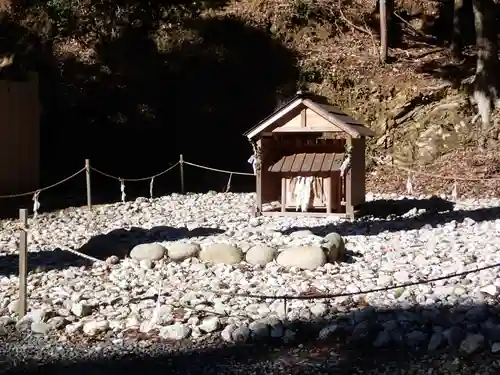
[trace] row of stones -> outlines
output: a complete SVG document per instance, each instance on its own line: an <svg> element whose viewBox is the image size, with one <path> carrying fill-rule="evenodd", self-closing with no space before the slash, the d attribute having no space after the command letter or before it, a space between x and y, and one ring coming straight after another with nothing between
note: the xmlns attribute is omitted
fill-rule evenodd
<svg viewBox="0 0 500 375"><path fill-rule="evenodd" d="M338 233L331 233L324 237L321 246L292 246L280 251L272 247L258 245L251 247L245 254L239 247L223 243L216 243L202 248L198 243L191 243L175 242L165 247L158 243L149 243L136 245L130 252L130 258L147 263L167 257L172 261L179 262L189 258L196 257L209 264L225 264L230 265L239 263L244 260L250 264L263 266L274 261L285 267L296 267L304 269L314 269L323 265L328 262L332 263L343 259L345 246L343 238Z"/></svg>

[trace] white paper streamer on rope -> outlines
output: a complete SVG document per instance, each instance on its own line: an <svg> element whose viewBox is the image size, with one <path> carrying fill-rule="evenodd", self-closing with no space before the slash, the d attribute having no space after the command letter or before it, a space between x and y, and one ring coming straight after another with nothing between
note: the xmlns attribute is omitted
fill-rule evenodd
<svg viewBox="0 0 500 375"><path fill-rule="evenodd" d="M40 207L40 204L38 199L41 191L39 190L35 192L32 199L33 201L33 218L36 218L38 214L38 211Z"/></svg>
<svg viewBox="0 0 500 375"><path fill-rule="evenodd" d="M234 173L230 173L230 174L226 187L225 191L226 193L229 192L229 191L231 187L231 182L233 174Z"/></svg>
<svg viewBox="0 0 500 375"><path fill-rule="evenodd" d="M296 211L301 210L302 212L306 212L309 204L311 191L311 185L314 177L298 177L298 180L296 184L294 194L295 192L296 206Z"/></svg>
<svg viewBox="0 0 500 375"><path fill-rule="evenodd" d="M296 206L296 211L298 211L300 207L301 198L303 194L302 195L303 185L303 177L297 177L297 181L295 185L294 191Z"/></svg>
<svg viewBox="0 0 500 375"><path fill-rule="evenodd" d="M349 167L350 165L351 157L349 154L348 156L343 162L340 168L340 173L341 177L344 177L345 173Z"/></svg>
<svg viewBox="0 0 500 375"><path fill-rule="evenodd" d="M150 198L153 199L153 189L154 181L154 177L152 177L150 183L149 188Z"/></svg>
<svg viewBox="0 0 500 375"><path fill-rule="evenodd" d="M126 196L125 189L125 183L123 179L120 179L120 185L121 197L122 203L125 203Z"/></svg>
<svg viewBox="0 0 500 375"><path fill-rule="evenodd" d="M411 173L408 173L408 176L406 184L407 194L409 195L413 195L413 189L412 182Z"/></svg>
<svg viewBox="0 0 500 375"><path fill-rule="evenodd" d="M302 190L303 194L301 201L301 210L302 212L306 212L308 208L310 199L311 191L311 187L313 180L313 178L314 177L310 176L305 178L304 185L304 189Z"/></svg>
<svg viewBox="0 0 500 375"><path fill-rule="evenodd" d="M453 185L453 188L451 194L452 199L455 201L459 198L458 197L457 185L456 180Z"/></svg>
<svg viewBox="0 0 500 375"><path fill-rule="evenodd" d="M256 174L256 158L254 153L253 155L251 155L249 159L246 161L251 164L253 169L254 175Z"/></svg>

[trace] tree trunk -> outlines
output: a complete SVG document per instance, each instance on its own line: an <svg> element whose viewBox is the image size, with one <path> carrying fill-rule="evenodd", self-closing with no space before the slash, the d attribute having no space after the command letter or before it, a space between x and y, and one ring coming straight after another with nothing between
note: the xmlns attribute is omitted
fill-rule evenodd
<svg viewBox="0 0 500 375"><path fill-rule="evenodd" d="M474 85L474 98L478 106L478 110L482 120L483 134L485 135L490 128L491 112L498 97L498 66L499 68L498 54L495 4L493 0L473 0L473 6L476 36L477 59L476 74Z"/></svg>
<svg viewBox="0 0 500 375"><path fill-rule="evenodd" d="M380 59L382 63L386 63L388 55L388 20L387 13L386 0L379 0L379 4L380 26Z"/></svg>
<svg viewBox="0 0 500 375"><path fill-rule="evenodd" d="M462 41L462 24L464 9L464 0L454 0L453 26L452 30L451 47L451 51L454 59L461 60L463 56L462 53L463 44Z"/></svg>

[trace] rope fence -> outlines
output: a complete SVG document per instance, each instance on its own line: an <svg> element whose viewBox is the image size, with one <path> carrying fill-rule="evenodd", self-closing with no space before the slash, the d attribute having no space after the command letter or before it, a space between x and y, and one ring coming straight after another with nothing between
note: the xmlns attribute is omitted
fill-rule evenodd
<svg viewBox="0 0 500 375"><path fill-rule="evenodd" d="M423 171L419 171L405 166L396 164L391 160L391 162L386 162L380 158L375 157L371 157L377 164L407 172L408 174L406 185L406 190L408 195L414 195L413 182L415 176L419 176L426 177L432 179L438 179L448 181L453 181L453 184L451 194L451 198L456 201L458 198L458 194L457 181L468 182L477 182L500 181L500 176L488 177L470 177L435 174Z"/></svg>
<svg viewBox="0 0 500 375"><path fill-rule="evenodd" d="M118 181L129 182L140 182L144 181L153 180L156 178L165 174L176 167L180 164L180 162L176 162L175 164L165 170L154 175L148 177L134 178L122 178L109 174L98 169L94 167L91 167L91 170L96 172L104 176Z"/></svg>
<svg viewBox="0 0 500 375"><path fill-rule="evenodd" d="M179 160L164 170L150 176L134 178L125 178L108 173L90 165L88 158L85 162L85 166L74 173L55 183L32 191L14 194L0 195L0 199L10 199L28 196L32 196L34 204L34 213L36 216L39 206L39 197L41 193L65 183L85 172L87 185L87 204L90 210L92 208L90 176L92 172L116 181L120 183L121 199L124 202L126 198L125 187L125 182L140 182L149 181L150 185L150 198L153 198L153 189L155 179L166 174L179 166L180 167L181 193L185 194L184 173L184 165L196 168L229 175L229 179L225 191L226 192L230 191L232 176L255 176L255 173L247 172L233 171L211 167L190 162L183 159L181 154ZM386 162L379 158L371 157L378 164L408 172L408 177L406 187L408 194L413 194L412 180L417 176L423 176L429 178L451 181L455 182L451 196L456 199L457 195L456 182L461 181L477 182L496 181L500 180L500 177L487 177L489 178L455 176L437 175L423 171L419 171L402 165Z"/></svg>
<svg viewBox="0 0 500 375"><path fill-rule="evenodd" d="M150 198L154 198L154 184L155 180L171 171L177 167L180 167L181 193L185 194L184 171L184 165L219 173L229 174L229 179L225 191L226 192L230 191L232 175L249 176L254 176L255 173L232 171L210 167L193 163L184 160L181 154L179 160L161 172L146 177L132 178L125 178L111 174L95 167L90 165L90 160L85 160L85 166L69 176L53 184L28 192L14 194L0 195L0 199L11 199L32 196L33 204L33 217L36 218L40 205L39 198L41 193L58 186L76 177L85 172L86 176L87 204L88 208L92 210L91 181L91 171L105 177L116 181L120 183L121 202L125 202L126 198L125 183L130 182L132 183L149 181L149 188Z"/></svg>
<svg viewBox="0 0 500 375"><path fill-rule="evenodd" d="M38 193L38 194L43 191L51 189L68 181L79 175L81 173L85 171L85 167L84 167L71 175L61 180L60 181L39 189L28 192L15 194L5 195L0 195L0 199L5 199L18 198L20 197L33 195Z"/></svg>
<svg viewBox="0 0 500 375"><path fill-rule="evenodd" d="M232 175L254 176L254 173L240 172L214 168L185 161L181 154L179 160L163 171L150 176L137 178L123 178L103 171L90 165L90 161L85 159L85 167L58 182L36 190L24 193L0 196L0 199L18 198L32 195L34 203L33 209L35 219L40 206L38 198L41 192L54 188L72 179L85 172L86 176L87 196L87 207L92 210L91 193L91 171L119 182L122 202L126 200L125 187L125 182L150 182L150 196L153 197L153 188L154 180L180 166L181 190L184 194L184 165L219 173L229 174L229 178L226 188L226 192L230 190ZM334 299L341 297L352 297L374 293L400 289L461 277L486 270L500 267L500 262L474 269L433 278L424 279L418 281L354 292L344 292L332 294L312 293L296 295L263 295L248 293L236 293L218 290L212 292L219 296L225 296L256 299L261 300L283 300L285 315L287 311L287 301L300 300ZM19 255L19 316L24 316L27 311L28 241L28 213L27 209L20 209L19 214L19 229L20 233L18 245ZM447 180L476 181L500 180L500 177L486 178L469 178L453 176L438 176L428 173L414 170L407 167L386 163L381 160L376 161L381 164L408 172L407 191L412 194L411 175L420 175ZM93 257L66 246L58 246L62 250L67 251L77 256L102 265L106 265L105 261ZM456 195L456 186L452 195Z"/></svg>

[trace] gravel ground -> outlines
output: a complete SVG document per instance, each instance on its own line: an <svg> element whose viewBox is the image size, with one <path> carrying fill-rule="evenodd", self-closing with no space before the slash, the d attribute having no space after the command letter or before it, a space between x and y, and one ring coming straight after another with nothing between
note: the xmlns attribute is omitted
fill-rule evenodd
<svg viewBox="0 0 500 375"><path fill-rule="evenodd" d="M397 349L378 349L348 346L338 340L320 343L307 340L288 345L255 343L229 345L214 338L197 343L178 342L162 343L154 343L150 341L134 342L118 346L110 342L101 342L90 345L61 343L54 339L41 336L22 337L17 333L9 332L9 339L4 341L5 347L0 352L0 361L4 356L5 360L0 367L0 374L4 375L46 373L61 375L71 375L92 373L97 374L110 375L133 371L160 372L174 374L296 374L429 374L497 374L500 370L500 357L486 353L479 353L465 357L449 351L433 354Z"/></svg>
<svg viewBox="0 0 500 375"><path fill-rule="evenodd" d="M497 267L429 284L355 296L313 300L281 300L234 297L235 293L243 294L308 296L325 293L354 293L375 288L383 288L471 270L500 262L499 200L466 200L454 205L437 198L419 200L369 194L365 217L353 222L338 222L331 218L251 218L252 194L210 194L175 195L102 206L90 213L85 209L70 209L42 215L30 223L29 315L17 320L16 221L2 220L0 236L0 331L5 331L0 351L6 359L5 371L15 368L17 362L87 361L69 365L52 364L51 372L85 371L98 365L110 372L133 366L190 373L378 373L455 373L496 371L496 355L500 352L499 285ZM331 262L328 238L334 233L345 241L345 256L341 262ZM248 259L254 248L274 255L259 266ZM306 247L307 253L296 252L293 261L308 265L305 269L283 261L287 251ZM75 249L102 260L93 264L64 250ZM179 251L197 251L184 260L172 261ZM225 255L216 262L208 249L215 247Z"/></svg>

